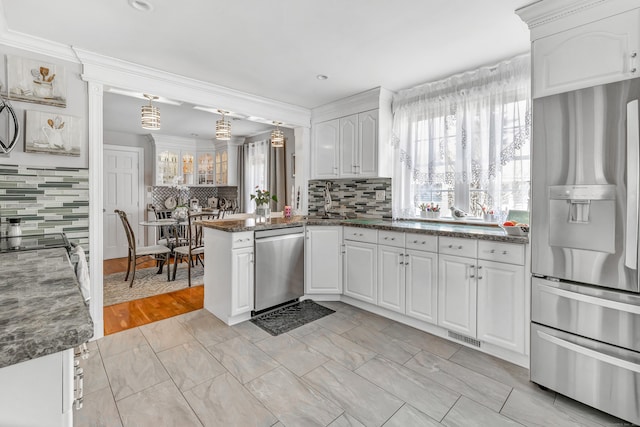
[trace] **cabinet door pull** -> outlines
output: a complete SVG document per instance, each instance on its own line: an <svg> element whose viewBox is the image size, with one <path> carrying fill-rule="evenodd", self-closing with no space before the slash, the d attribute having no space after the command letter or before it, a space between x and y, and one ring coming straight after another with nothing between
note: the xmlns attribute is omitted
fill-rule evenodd
<svg viewBox="0 0 640 427"><path fill-rule="evenodd" d="M490 252L492 254L493 254L497 251L495 249L491 249Z"/></svg>
<svg viewBox="0 0 640 427"><path fill-rule="evenodd" d="M459 245L461 246L458 246L459 251L460 250L463 249L463 246Z"/></svg>
<svg viewBox="0 0 640 427"><path fill-rule="evenodd" d="M413 243L416 244L418 243L418 240L414 240ZM423 241L423 243L424 243L424 242Z"/></svg>
<svg viewBox="0 0 640 427"><path fill-rule="evenodd" d="M508 254L508 250L507 252L506 250L502 252L503 255L507 255Z"/></svg>
<svg viewBox="0 0 640 427"><path fill-rule="evenodd" d="M475 276L475 274L473 274L473 270L475 267L475 265L470 265L469 268L470 266L471 274L469 276L470 278L474 278Z"/></svg>
<svg viewBox="0 0 640 427"><path fill-rule="evenodd" d="M448 248L452 249L453 247L453 245L451 244L447 246L449 247Z"/></svg>

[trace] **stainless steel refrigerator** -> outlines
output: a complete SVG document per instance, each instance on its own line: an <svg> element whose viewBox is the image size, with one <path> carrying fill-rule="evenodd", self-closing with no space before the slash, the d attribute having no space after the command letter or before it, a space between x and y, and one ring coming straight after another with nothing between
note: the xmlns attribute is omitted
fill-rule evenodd
<svg viewBox="0 0 640 427"><path fill-rule="evenodd" d="M640 294L638 249L640 157L639 116L640 78L550 96L534 100L533 121L531 243L532 259L531 381L628 421L640 424Z"/></svg>

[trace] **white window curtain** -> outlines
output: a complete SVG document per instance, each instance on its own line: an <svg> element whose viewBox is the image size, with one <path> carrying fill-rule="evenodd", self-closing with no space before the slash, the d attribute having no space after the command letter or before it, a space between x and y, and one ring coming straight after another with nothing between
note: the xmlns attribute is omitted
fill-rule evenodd
<svg viewBox="0 0 640 427"><path fill-rule="evenodd" d="M255 210L255 203L250 200L250 195L255 193L256 186L263 190L268 189L268 176L269 154L270 144L268 140L263 140L247 144L245 148L245 180L244 203L247 213L253 213Z"/></svg>
<svg viewBox="0 0 640 427"><path fill-rule="evenodd" d="M398 218L417 216L420 203L439 204L443 216L450 215L449 208L453 206L475 215L493 210L497 216L509 209L529 209L530 127L531 123L530 60L527 54L504 62L494 67L483 68L400 92L393 98L393 217Z"/></svg>

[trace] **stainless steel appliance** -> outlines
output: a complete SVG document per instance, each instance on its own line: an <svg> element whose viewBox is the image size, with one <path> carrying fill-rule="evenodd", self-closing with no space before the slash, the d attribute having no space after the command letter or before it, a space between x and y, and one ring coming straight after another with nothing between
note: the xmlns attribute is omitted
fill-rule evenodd
<svg viewBox="0 0 640 427"><path fill-rule="evenodd" d="M295 300L304 295L304 227L298 227L280 228L255 232L255 269L254 292L255 302L254 311L259 312Z"/></svg>
<svg viewBox="0 0 640 427"><path fill-rule="evenodd" d="M534 100L533 123L531 244L532 248L531 380L574 399L634 423L640 424L640 287L638 269L640 150L639 112L640 78L555 95Z"/></svg>

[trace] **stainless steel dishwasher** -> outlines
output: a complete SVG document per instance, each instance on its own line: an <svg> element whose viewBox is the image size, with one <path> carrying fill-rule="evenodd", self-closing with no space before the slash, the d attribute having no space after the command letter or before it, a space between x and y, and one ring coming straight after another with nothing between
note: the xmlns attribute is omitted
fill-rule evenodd
<svg viewBox="0 0 640 427"><path fill-rule="evenodd" d="M255 231L255 269L254 292L255 301L254 312L259 312L295 300L304 295L304 227L294 227Z"/></svg>

